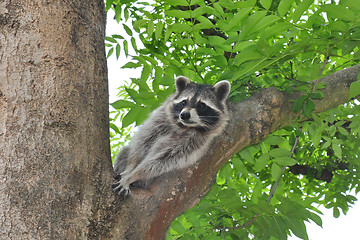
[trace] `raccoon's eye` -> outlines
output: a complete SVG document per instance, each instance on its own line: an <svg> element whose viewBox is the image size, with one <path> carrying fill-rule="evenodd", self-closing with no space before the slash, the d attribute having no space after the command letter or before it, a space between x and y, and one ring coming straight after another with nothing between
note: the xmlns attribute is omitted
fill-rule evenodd
<svg viewBox="0 0 360 240"><path fill-rule="evenodd" d="M208 108L208 107L205 103L201 102L200 103L199 101L198 106L201 110L204 110Z"/></svg>
<svg viewBox="0 0 360 240"><path fill-rule="evenodd" d="M181 106L185 106L187 104L187 100L184 100L180 102Z"/></svg>

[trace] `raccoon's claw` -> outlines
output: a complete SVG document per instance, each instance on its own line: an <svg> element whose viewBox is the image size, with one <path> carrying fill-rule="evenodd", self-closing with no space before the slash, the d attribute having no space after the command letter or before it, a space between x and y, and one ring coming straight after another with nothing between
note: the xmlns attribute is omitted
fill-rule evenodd
<svg viewBox="0 0 360 240"><path fill-rule="evenodd" d="M120 195L118 196L123 196L124 198L129 196L131 192L129 188L125 188L122 186L121 186L119 182L112 184L113 191L114 193Z"/></svg>

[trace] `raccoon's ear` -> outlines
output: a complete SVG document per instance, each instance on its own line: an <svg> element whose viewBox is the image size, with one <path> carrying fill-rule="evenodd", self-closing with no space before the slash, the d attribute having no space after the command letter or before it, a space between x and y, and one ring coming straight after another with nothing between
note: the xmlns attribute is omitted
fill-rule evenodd
<svg viewBox="0 0 360 240"><path fill-rule="evenodd" d="M213 88L215 91L216 97L217 97L219 101L225 101L227 99L230 92L230 88L231 88L230 82L226 80L224 80L217 82L213 87Z"/></svg>
<svg viewBox="0 0 360 240"><path fill-rule="evenodd" d="M183 76L179 76L175 81L176 87L176 91L179 92L183 91L190 82L191 81L187 78Z"/></svg>

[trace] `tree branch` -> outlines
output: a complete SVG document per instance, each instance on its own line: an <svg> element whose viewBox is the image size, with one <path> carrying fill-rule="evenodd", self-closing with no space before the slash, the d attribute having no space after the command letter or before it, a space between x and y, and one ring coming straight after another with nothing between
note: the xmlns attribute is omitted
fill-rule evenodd
<svg viewBox="0 0 360 240"><path fill-rule="evenodd" d="M119 220L135 223L130 228L128 224L123 224L112 232L113 238L146 239L162 239L167 229L176 217L199 202L202 197L207 193L214 182L218 171L235 153L249 145L257 143L263 140L272 132L290 124L297 119L297 115L292 112L293 101L299 97L301 93L286 94L274 88L269 88L255 94L239 104L230 103L230 120L228 126L223 135L215 140L207 155L194 166L188 168L178 172L166 174L160 177L152 184L148 190L140 189L132 189L132 195L123 201L117 199ZM324 96L322 100L313 100L315 105L315 112L322 112L335 107L348 101L349 88L351 83L357 80L357 76L360 71L360 64L325 77L319 80L327 87L321 90ZM141 229L147 230L145 236L139 236ZM129 206L137 206L136 208Z"/></svg>

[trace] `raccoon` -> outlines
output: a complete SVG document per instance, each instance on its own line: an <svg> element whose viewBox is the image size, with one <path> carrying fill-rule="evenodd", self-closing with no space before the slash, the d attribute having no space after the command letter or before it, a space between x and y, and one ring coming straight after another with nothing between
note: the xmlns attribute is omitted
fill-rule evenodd
<svg viewBox="0 0 360 240"><path fill-rule="evenodd" d="M212 140L224 130L228 120L228 113L227 100L230 90L230 83L226 80L218 82L214 86L198 84L192 82L186 77L180 76L175 80L176 92L167 99L160 107L153 111L149 118L141 125L131 141L130 145L124 147L119 154L115 157L114 169L117 175L117 182L112 186L114 192L125 197L130 194L130 186L146 187L147 184L157 177L164 173L185 168L193 164L205 154Z"/></svg>

